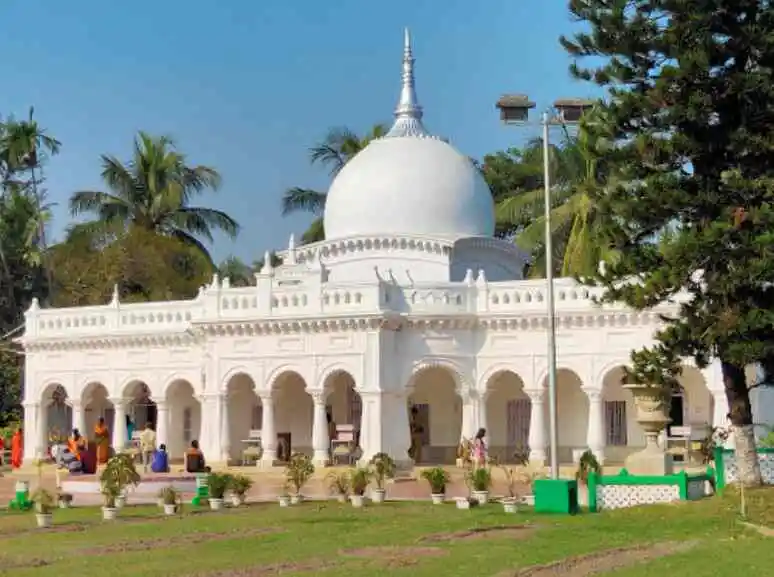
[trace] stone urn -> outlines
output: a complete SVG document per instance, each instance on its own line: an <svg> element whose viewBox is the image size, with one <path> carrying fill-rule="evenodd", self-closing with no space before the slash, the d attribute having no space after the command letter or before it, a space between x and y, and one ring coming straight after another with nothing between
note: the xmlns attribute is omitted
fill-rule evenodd
<svg viewBox="0 0 774 577"><path fill-rule="evenodd" d="M625 461L625 465L630 474L641 475L665 475L672 474L672 457L665 452L665 448L659 445L658 440L659 435L671 421L669 414L671 403L671 394L668 388L658 386L638 384L627 384L622 387L632 393L636 410L635 420L644 431L646 445L643 450L628 456Z"/></svg>

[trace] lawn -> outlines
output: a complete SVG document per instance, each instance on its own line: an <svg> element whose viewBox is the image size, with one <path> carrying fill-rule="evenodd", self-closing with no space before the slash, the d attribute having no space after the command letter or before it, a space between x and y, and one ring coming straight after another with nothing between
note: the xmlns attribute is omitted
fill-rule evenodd
<svg viewBox="0 0 774 577"><path fill-rule="evenodd" d="M78 508L55 512L55 527L37 531L32 513L0 513L0 575L58 577L90 575L158 577L180 575L203 577L294 575L352 576L353 572L380 575L505 577L511 575L542 577L601 575L639 577L681 573L693 576L771 575L774 564L774 540L738 523L735 497L731 491L723 498L665 506L655 506L573 517L537 516L529 512L506 516L498 504L461 511L451 505L433 506L429 503L387 503L358 510L335 503L314 503L283 509L272 503L218 512L194 511L189 506L181 517L164 518L156 507L125 507L118 522L103 522L97 508ZM774 489L750 494L751 514L759 514L753 521L770 522Z"/></svg>

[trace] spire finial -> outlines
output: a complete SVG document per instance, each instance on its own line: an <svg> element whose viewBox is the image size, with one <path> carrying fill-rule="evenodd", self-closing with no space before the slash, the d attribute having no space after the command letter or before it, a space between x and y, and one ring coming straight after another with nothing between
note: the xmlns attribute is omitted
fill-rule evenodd
<svg viewBox="0 0 774 577"><path fill-rule="evenodd" d="M414 66L415 60L413 56L409 28L404 28L404 42L402 76L402 84L399 102L395 110L395 123L386 136L391 137L406 137L411 136L418 137L429 136L422 123L423 111L418 102L415 89Z"/></svg>

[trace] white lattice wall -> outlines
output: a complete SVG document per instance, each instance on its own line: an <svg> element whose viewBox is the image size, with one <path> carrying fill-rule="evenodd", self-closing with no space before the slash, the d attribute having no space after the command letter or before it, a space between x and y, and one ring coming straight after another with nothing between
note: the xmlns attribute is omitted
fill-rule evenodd
<svg viewBox="0 0 774 577"><path fill-rule="evenodd" d="M774 453L758 453L758 457L764 484L774 485ZM727 484L736 482L738 478L738 471L735 453L730 453L722 452L725 482Z"/></svg>
<svg viewBox="0 0 774 577"><path fill-rule="evenodd" d="M629 507L647 504L666 503L680 500L679 487L676 485L668 485L596 485L598 510Z"/></svg>

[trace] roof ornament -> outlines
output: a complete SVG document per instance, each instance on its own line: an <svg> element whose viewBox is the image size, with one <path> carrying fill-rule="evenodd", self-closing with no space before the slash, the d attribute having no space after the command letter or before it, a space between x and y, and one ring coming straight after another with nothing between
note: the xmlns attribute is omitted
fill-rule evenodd
<svg viewBox="0 0 774 577"><path fill-rule="evenodd" d="M422 123L423 111L418 102L415 90L414 67L415 60L412 52L410 32L407 27L404 31L404 42L402 84L399 102L395 110L395 121L392 127L385 137L426 137L430 136Z"/></svg>
<svg viewBox="0 0 774 577"><path fill-rule="evenodd" d="M287 252L286 257L286 264L293 265L297 264L295 238L294 234L291 234L289 239Z"/></svg>

